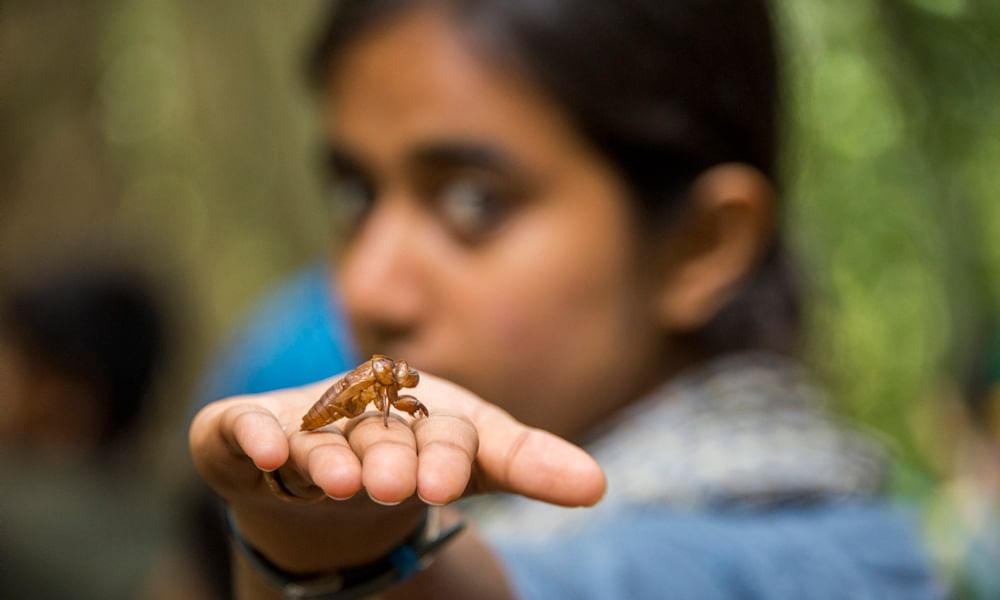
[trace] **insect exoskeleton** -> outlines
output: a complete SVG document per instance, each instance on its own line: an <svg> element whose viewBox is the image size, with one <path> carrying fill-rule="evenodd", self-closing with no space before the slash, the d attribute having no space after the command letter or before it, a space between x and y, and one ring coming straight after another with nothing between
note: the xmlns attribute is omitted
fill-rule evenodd
<svg viewBox="0 0 1000 600"><path fill-rule="evenodd" d="M428 409L413 395L399 395L399 389L415 387L419 382L419 372L403 360L396 361L384 355L376 354L334 382L302 418L301 431L311 431L329 424L343 417L351 418L361 414L370 402L383 414L383 423L387 427L390 406L414 416L428 416Z"/></svg>

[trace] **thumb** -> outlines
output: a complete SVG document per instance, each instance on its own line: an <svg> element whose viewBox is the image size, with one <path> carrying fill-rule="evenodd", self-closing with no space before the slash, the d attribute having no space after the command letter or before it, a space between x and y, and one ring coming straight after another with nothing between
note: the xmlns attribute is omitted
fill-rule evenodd
<svg viewBox="0 0 1000 600"><path fill-rule="evenodd" d="M483 403L472 417L480 438L477 460L479 474L477 491L498 491L514 493L550 503L566 506L589 506L597 503L604 495L607 483L603 471L596 461L581 448L551 433L524 425L494 405Z"/></svg>

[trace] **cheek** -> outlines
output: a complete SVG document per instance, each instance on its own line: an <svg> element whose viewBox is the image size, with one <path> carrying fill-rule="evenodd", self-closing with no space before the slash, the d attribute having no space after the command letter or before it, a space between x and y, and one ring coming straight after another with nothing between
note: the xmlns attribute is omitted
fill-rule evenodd
<svg viewBox="0 0 1000 600"><path fill-rule="evenodd" d="M479 330L482 347L490 349L493 360L508 365L521 376L530 376L543 369L548 374L564 369L570 372L598 367L602 357L627 342L624 330L627 317L635 308L629 300L628 267L623 246L607 235L591 235L591 239L562 244L549 232L546 239L536 244L528 242L520 244L518 255L508 256L505 266L493 268L494 280L476 288L475 296L465 305L479 309L468 327ZM580 248L602 248L602 252L583 252Z"/></svg>
<svg viewBox="0 0 1000 600"><path fill-rule="evenodd" d="M634 293L623 257L607 255L520 263L522 268L511 270L506 283L479 288L464 306L477 308L474 314L464 314L464 338L469 343L464 358L470 386L525 422L563 435L582 430L620 401L622 376L627 376L646 343L650 327L643 325L640 296Z"/></svg>

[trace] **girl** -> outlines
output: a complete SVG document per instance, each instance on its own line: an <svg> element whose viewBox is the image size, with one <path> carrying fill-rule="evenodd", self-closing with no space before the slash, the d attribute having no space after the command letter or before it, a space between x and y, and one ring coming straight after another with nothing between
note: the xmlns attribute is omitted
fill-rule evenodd
<svg viewBox="0 0 1000 600"><path fill-rule="evenodd" d="M309 433L298 432L299 420L329 383L213 403L200 412L190 430L192 453L201 475L227 502L237 550L237 591L243 597L353 597L380 592L390 597L689 598L932 597L937 593L912 533L876 495L882 479L882 455L870 442L840 426L823 411L821 397L793 361L799 330L798 303L780 238L775 165L779 133L776 59L766 7L761 0L634 0L587 4L568 0L349 0L340 2L318 45L313 74L323 94L331 183L352 227L334 266L341 303L360 351L405 359L423 372L414 394L431 410L428 418L362 416ZM479 495L462 509L429 509ZM454 536L462 518L477 526Z"/></svg>

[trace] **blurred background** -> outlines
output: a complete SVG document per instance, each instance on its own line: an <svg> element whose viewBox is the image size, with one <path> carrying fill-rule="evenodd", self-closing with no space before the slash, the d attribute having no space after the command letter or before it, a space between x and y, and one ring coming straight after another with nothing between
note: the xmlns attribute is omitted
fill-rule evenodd
<svg viewBox="0 0 1000 600"><path fill-rule="evenodd" d="M46 436L0 436L5 481L0 486L0 597L14 548L37 526L62 532L94 512L64 510L66 494L99 504L109 498L129 508L115 511L121 526L115 542L132 552L94 597L122 597L117 591L138 588L146 597L176 597L178 580L210 598L221 590L187 549L200 535L190 516L202 514L186 452L186 426L207 364L260 296L286 276L330 252L333 230L318 178L313 106L303 75L303 54L324 2L0 0L0 297L12 299L0 329L0 432L16 418L4 398L26 389L55 399L60 392L38 387L45 373L58 373L63 386L108 385L100 370L71 352L45 353L45 347L68 348L57 333L20 332L32 317L18 306L40 306L67 322L89 324L72 330L76 340L118 329L144 367L128 389L140 408L72 432L73 443L45 443L46 465L25 473L17 454ZM1000 509L1000 2L984 0L776 0L777 17L785 48L789 118L784 187L788 226L810 289L811 362L830 386L840 410L878 433L898 460L891 492L920 511L941 574L958 585L960 597L1000 597ZM101 298L105 292L134 308L130 322L76 309L80 302L46 304L37 298ZM55 573L90 579L75 547ZM73 273L99 273L99 292L74 280ZM83 463L104 479L75 481Z"/></svg>

